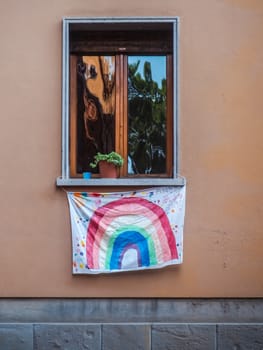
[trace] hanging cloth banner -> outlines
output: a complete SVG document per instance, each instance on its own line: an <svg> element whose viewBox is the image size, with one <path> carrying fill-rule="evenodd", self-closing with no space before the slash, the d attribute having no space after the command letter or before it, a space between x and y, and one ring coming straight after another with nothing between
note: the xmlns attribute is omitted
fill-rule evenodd
<svg viewBox="0 0 263 350"><path fill-rule="evenodd" d="M185 187L173 187L169 186L129 192L103 193L73 192L67 192L70 210L72 232L73 264L73 274L85 274L104 273L160 268L168 265L181 264L183 259L183 231L185 207Z"/></svg>

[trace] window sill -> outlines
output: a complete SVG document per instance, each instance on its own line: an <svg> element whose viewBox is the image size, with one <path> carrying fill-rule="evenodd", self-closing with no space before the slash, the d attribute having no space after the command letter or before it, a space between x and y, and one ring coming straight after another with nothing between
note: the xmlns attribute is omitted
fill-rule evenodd
<svg viewBox="0 0 263 350"><path fill-rule="evenodd" d="M89 179L77 178L71 179L67 179L60 177L57 178L56 183L56 187L75 186L85 186L89 187L98 186L185 186L186 182L185 178L177 176L179 177L173 178L133 178L135 179L129 178L123 178L111 179L107 178Z"/></svg>

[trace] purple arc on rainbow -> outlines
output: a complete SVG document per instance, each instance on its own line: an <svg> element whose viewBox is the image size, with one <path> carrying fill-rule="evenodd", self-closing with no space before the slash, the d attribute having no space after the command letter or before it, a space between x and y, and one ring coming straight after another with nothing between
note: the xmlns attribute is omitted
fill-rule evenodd
<svg viewBox="0 0 263 350"><path fill-rule="evenodd" d="M100 207L94 212L90 220L87 231L86 244L86 248L87 264L90 269L98 269L113 270L125 269L124 261L128 259L129 254L133 255L133 259L136 258L137 267L142 267L153 266L167 262L171 260L178 259L178 255L175 238L166 214L160 206L143 198L133 197L123 197Z"/></svg>

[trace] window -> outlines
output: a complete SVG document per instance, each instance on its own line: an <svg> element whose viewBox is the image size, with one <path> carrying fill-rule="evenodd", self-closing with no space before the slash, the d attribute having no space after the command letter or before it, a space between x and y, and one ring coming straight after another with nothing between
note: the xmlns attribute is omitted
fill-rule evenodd
<svg viewBox="0 0 263 350"><path fill-rule="evenodd" d="M182 184L182 179L177 176L178 169L177 124L178 105L177 92L177 48L178 18L161 18L97 19L64 19L63 26L63 94L62 117L63 128L62 137L62 177L57 179L57 185L161 185ZM97 168L93 169L89 166L97 152L106 153L115 151L121 154L125 161L120 170L120 177L116 180L100 179ZM92 172L92 179L87 180L82 178L82 173L87 171Z"/></svg>

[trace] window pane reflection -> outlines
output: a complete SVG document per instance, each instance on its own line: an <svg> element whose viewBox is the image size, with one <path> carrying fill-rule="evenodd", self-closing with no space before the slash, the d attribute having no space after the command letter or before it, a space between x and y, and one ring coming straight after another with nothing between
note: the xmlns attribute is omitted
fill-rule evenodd
<svg viewBox="0 0 263 350"><path fill-rule="evenodd" d="M128 174L161 174L166 172L166 56L129 56L128 59Z"/></svg>
<svg viewBox="0 0 263 350"><path fill-rule="evenodd" d="M115 60L115 56L83 56L78 58L77 67L78 98L77 113L77 133L78 137L77 152L77 172L81 173L85 171L98 172L98 169L91 168L89 164L94 160L94 157L97 152L108 153L114 150L115 146Z"/></svg>

